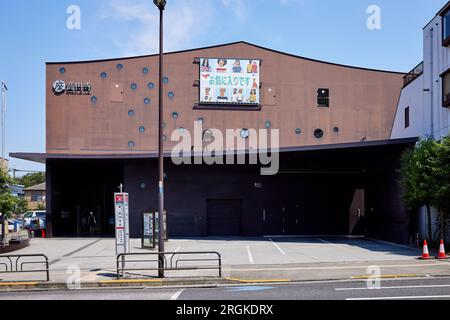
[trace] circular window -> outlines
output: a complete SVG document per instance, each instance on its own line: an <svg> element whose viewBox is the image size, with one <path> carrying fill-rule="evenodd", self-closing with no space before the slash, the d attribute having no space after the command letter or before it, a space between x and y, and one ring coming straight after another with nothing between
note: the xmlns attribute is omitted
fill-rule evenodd
<svg viewBox="0 0 450 320"><path fill-rule="evenodd" d="M123 64L117 64L116 68L117 66L117 70L119 70L119 71L123 69L124 68Z"/></svg>
<svg viewBox="0 0 450 320"><path fill-rule="evenodd" d="M324 131L321 129L317 129L314 131L314 135L317 139L321 139L324 135Z"/></svg>
<svg viewBox="0 0 450 320"><path fill-rule="evenodd" d="M198 120L197 121L201 123L202 124L206 123L205 122L204 118L200 117L196 119Z"/></svg>
<svg viewBox="0 0 450 320"><path fill-rule="evenodd" d="M145 98L144 101L144 103L147 105L151 103L149 102L151 102L149 98Z"/></svg>
<svg viewBox="0 0 450 320"><path fill-rule="evenodd" d="M296 134L299 135L303 132L302 131L300 128L297 128L295 131Z"/></svg>
<svg viewBox="0 0 450 320"><path fill-rule="evenodd" d="M249 130L245 128L241 130L240 135L243 139L245 139L249 138L250 134Z"/></svg>
<svg viewBox="0 0 450 320"><path fill-rule="evenodd" d="M132 83L131 86L131 88L133 91L137 89L137 84L136 83Z"/></svg>
<svg viewBox="0 0 450 320"><path fill-rule="evenodd" d="M335 132L333 133L338 133L340 131L338 127L334 127L333 131Z"/></svg>
<svg viewBox="0 0 450 320"><path fill-rule="evenodd" d="M139 127L139 131L140 133L144 133L145 132L145 128L146 127L143 126Z"/></svg>
<svg viewBox="0 0 450 320"><path fill-rule="evenodd" d="M135 115L135 111L133 110L129 110L128 112L128 116L133 117Z"/></svg>
<svg viewBox="0 0 450 320"><path fill-rule="evenodd" d="M149 72L149 68L145 67L142 69L143 74L148 74Z"/></svg>
<svg viewBox="0 0 450 320"><path fill-rule="evenodd" d="M94 103L98 102L97 101L97 97L96 96L92 96L91 98L91 102Z"/></svg>
<svg viewBox="0 0 450 320"><path fill-rule="evenodd" d="M164 134L162 138L163 138L163 141L166 141L167 139L167 138Z"/></svg>
<svg viewBox="0 0 450 320"><path fill-rule="evenodd" d="M164 77L163 79L163 83L166 84L170 83L169 82L169 78L168 77Z"/></svg>
<svg viewBox="0 0 450 320"><path fill-rule="evenodd" d="M100 75L100 76L102 79L106 79L107 77L107 73L106 72L102 72Z"/></svg>
<svg viewBox="0 0 450 320"><path fill-rule="evenodd" d="M150 89L154 89L155 86L154 83L150 82L149 84L148 82L148 88Z"/></svg>
<svg viewBox="0 0 450 320"><path fill-rule="evenodd" d="M203 133L203 141L206 142L212 142L213 138L213 134L211 130L205 130Z"/></svg>
<svg viewBox="0 0 450 320"><path fill-rule="evenodd" d="M67 71L66 70L64 67L61 67L59 70L60 73L63 74Z"/></svg>
<svg viewBox="0 0 450 320"><path fill-rule="evenodd" d="M147 187L146 183L142 182L140 184L140 188L143 189L145 189Z"/></svg>
<svg viewBox="0 0 450 320"><path fill-rule="evenodd" d="M135 147L135 142L133 141L129 141L128 143L128 147L132 148Z"/></svg>
<svg viewBox="0 0 450 320"><path fill-rule="evenodd" d="M270 121L266 121L265 123L265 127L268 129L271 128L271 122Z"/></svg>
<svg viewBox="0 0 450 320"><path fill-rule="evenodd" d="M164 128L166 127L166 123L164 121L162 124L163 129Z"/></svg>
<svg viewBox="0 0 450 320"><path fill-rule="evenodd" d="M169 92L168 95L169 98L172 99L175 97L175 96L173 92Z"/></svg>
<svg viewBox="0 0 450 320"><path fill-rule="evenodd" d="M172 114L172 118L174 119L178 119L179 118L179 114L177 112L173 112Z"/></svg>

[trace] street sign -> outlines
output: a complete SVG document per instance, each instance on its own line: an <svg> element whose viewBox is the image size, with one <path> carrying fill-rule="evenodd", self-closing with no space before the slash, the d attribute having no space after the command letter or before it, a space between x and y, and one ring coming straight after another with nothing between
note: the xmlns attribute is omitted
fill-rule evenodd
<svg viewBox="0 0 450 320"><path fill-rule="evenodd" d="M115 205L115 218L116 240L116 255L124 253L130 253L129 224L129 195L126 193L115 193L114 197Z"/></svg>
<svg viewBox="0 0 450 320"><path fill-rule="evenodd" d="M154 249L155 247L155 214L152 212L148 213L143 213L143 231L142 244L142 248Z"/></svg>

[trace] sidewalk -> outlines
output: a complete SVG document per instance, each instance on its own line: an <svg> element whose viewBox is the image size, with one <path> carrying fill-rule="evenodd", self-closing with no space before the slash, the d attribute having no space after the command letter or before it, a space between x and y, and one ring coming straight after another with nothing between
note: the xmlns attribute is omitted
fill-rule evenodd
<svg viewBox="0 0 450 320"><path fill-rule="evenodd" d="M284 238L186 239L169 241L166 245L167 252L218 251L223 257L223 278L218 279L218 270L171 271L166 272L167 279L159 280L155 271L149 272L134 271L126 274L124 279L117 281L114 239L34 239L30 246L14 254L31 254L42 253L48 256L50 264L50 284L43 284L45 273L0 274L0 290L39 288L67 288L67 283L72 283L79 278L83 287L128 286L154 286L203 285L308 281L364 279L371 275L367 269L372 266L379 266L381 277L405 277L450 276L450 261L420 261L416 259L420 254L420 250L370 239L351 239L335 237L325 238L290 237ZM141 253L152 252L140 248L140 239L132 239L132 253ZM25 280L26 284L15 284ZM134 268L138 266L132 264L128 267Z"/></svg>

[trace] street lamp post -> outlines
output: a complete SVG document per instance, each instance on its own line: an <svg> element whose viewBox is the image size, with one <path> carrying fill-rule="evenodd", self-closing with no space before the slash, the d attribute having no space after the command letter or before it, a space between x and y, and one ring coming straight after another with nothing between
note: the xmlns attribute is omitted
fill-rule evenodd
<svg viewBox="0 0 450 320"><path fill-rule="evenodd" d="M6 137L5 139L6 133L6 128L5 130L6 124L6 120L7 100L7 93L8 89L6 85L6 82L2 82L1 85L2 97L1 118L2 136L1 149L1 153L2 161L5 161L5 147Z"/></svg>
<svg viewBox="0 0 450 320"><path fill-rule="evenodd" d="M164 243L165 239L164 234L165 234L164 225L164 156L163 143L164 145L163 136L163 65L163 14L166 4L166 0L153 0L154 3L158 8L160 12L160 33L159 38L160 42L159 65L159 144L158 148L159 152L159 192L158 202L159 222L159 237L158 241L159 263L159 270L158 274L159 278L164 278Z"/></svg>

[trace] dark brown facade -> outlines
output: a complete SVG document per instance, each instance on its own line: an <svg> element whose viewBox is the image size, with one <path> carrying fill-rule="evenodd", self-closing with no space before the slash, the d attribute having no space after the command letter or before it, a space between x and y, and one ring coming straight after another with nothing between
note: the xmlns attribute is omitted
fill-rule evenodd
<svg viewBox="0 0 450 320"><path fill-rule="evenodd" d="M259 166L245 165L223 166L191 165L175 166L168 157L166 165L167 184L166 191L170 236L252 236L282 234L368 234L403 243L409 240L409 223L407 213L402 204L396 178L396 170L401 152L411 141L389 141L404 74L337 65L278 52L244 42L167 54L165 61L166 81L164 85L166 153L176 144L170 141L171 132L180 128L192 130L196 119L204 118L204 129L214 128L219 130L248 128L263 129L269 121L272 129L280 129L280 171L276 176L260 176ZM51 231L55 236L81 233L80 219L86 211L94 211L99 216L99 233L111 233L112 195L121 182L130 194L132 235L139 238L141 230L140 214L157 206L157 164L155 157L157 150L158 56L147 56L134 58L87 62L47 63L47 149L44 155L15 154L22 158L47 162L48 213ZM194 62L199 56L261 59L261 110L207 110L196 108L199 95L199 65ZM57 81L91 83L90 95L55 95L52 86ZM317 91L320 87L329 89L329 107L317 107ZM324 132L321 138L313 134L318 128Z"/></svg>

